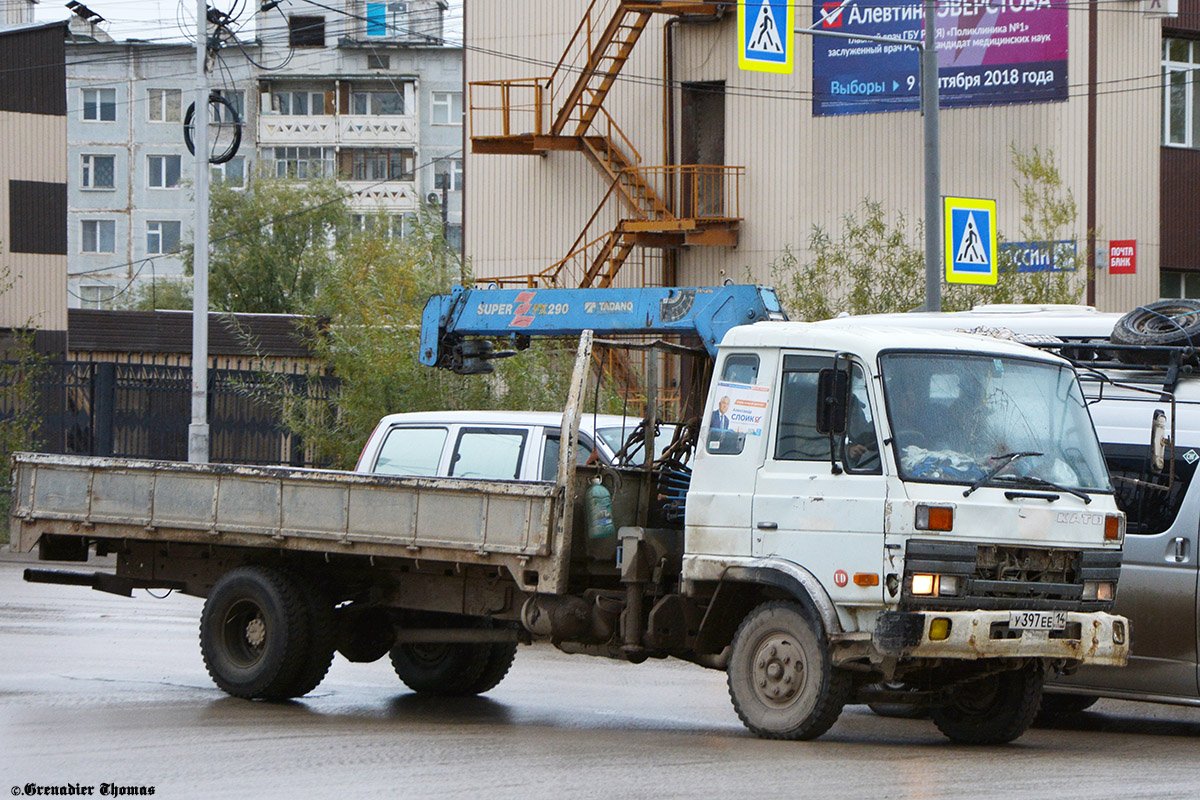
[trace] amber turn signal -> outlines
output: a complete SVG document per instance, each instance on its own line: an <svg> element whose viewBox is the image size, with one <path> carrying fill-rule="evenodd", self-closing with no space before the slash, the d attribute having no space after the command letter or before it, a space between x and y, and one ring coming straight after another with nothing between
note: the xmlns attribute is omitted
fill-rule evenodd
<svg viewBox="0 0 1200 800"><path fill-rule="evenodd" d="M922 504L916 507L915 529L919 530L942 531L951 531L953 527L953 506L931 506Z"/></svg>
<svg viewBox="0 0 1200 800"><path fill-rule="evenodd" d="M1108 541L1119 541L1122 539L1123 517L1120 515L1108 515L1105 520L1104 538Z"/></svg>
<svg viewBox="0 0 1200 800"><path fill-rule="evenodd" d="M879 578L878 574L872 573L855 573L853 577L853 581L855 585L864 587L877 586L879 585Z"/></svg>

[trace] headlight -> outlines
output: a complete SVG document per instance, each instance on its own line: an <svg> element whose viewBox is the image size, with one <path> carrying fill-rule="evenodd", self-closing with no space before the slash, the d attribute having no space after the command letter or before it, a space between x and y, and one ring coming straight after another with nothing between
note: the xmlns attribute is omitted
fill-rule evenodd
<svg viewBox="0 0 1200 800"><path fill-rule="evenodd" d="M1082 599L1086 601L1104 601L1113 599L1114 586L1112 582L1107 582L1085 581L1083 585L1082 595Z"/></svg>
<svg viewBox="0 0 1200 800"><path fill-rule="evenodd" d="M912 594L918 596L929 596L933 595L937 592L938 580L938 576L930 574L914 574L912 577Z"/></svg>

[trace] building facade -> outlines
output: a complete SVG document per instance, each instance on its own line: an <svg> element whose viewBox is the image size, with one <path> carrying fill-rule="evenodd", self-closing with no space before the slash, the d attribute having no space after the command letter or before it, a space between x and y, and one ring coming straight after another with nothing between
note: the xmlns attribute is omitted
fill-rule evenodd
<svg viewBox="0 0 1200 800"><path fill-rule="evenodd" d="M772 283L786 252L806 263L814 225L838 239L847 214L862 213L864 200L878 201L893 219L924 220L923 118L916 106L919 73L914 50L893 45L778 35L779 30L814 27L919 38L921 3L845 4L839 18L829 8L770 2L738 4L691 2L476 0L465 8L471 176L465 251L481 277L538 285L601 285L607 282L707 285L730 280ZM1200 196L1192 156L1192 76L1194 0L1182 0L1182 14L1166 20L1146 14L1141 3L1040 3L940 4L939 16L959 15L939 22L941 194L997 200L996 227L1005 239L1020 243L1027 227L1017 155L1050 154L1078 214L1063 231L1085 264L1099 265L1090 284L1084 268L1074 278L1096 305L1118 311L1173 293L1200 294L1200 273L1193 211ZM791 72L744 71L739 62L775 53L790 52ZM1016 47L1008 63L968 58L975 45Z"/></svg>
<svg viewBox="0 0 1200 800"><path fill-rule="evenodd" d="M358 224L384 223L380 229L398 236L423 202L443 208L449 240L461 242L462 194L462 50L441 44L443 3L431 0L404 4L334 2L323 8L274 7L260 14L255 41L229 42L214 57L208 83L235 109L242 122L240 149L228 163L212 166L212 177L238 189L258 171L286 178L333 177L345 186ZM67 225L70 262L68 301L72 308L109 308L122 305L126 296L156 279L185 280L181 248L191 243L194 162L183 141L183 119L194 97L195 52L192 46L135 41L111 42L96 25L73 21L74 36L68 46L70 220Z"/></svg>
<svg viewBox="0 0 1200 800"><path fill-rule="evenodd" d="M66 287L67 259L66 225L67 211L67 176L62 157L67 142L67 119L63 38L66 25L58 23L0 28L0 95L0 324L2 335L17 330L35 330L35 346L45 353L65 354L67 324L66 307L62 300Z"/></svg>

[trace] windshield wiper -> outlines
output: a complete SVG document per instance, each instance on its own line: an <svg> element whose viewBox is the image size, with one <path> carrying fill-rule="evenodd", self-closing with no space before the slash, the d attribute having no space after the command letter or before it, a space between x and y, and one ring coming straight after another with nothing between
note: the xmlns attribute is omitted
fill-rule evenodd
<svg viewBox="0 0 1200 800"><path fill-rule="evenodd" d="M1019 458L1027 457L1042 456L1043 452L1029 451L1017 451L989 458L994 461L999 460L999 464L986 473L962 493L966 497L993 479L997 474Z"/></svg>
<svg viewBox="0 0 1200 800"><path fill-rule="evenodd" d="M1068 493L1081 498L1086 504L1090 504L1092 498L1086 493L1081 490L1061 485L1037 476L1003 476L1003 480L1017 484L1022 483L1027 483Z"/></svg>

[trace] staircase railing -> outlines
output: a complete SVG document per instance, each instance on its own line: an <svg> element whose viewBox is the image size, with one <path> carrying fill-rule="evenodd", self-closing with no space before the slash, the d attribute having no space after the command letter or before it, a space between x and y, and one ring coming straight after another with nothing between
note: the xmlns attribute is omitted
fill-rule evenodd
<svg viewBox="0 0 1200 800"><path fill-rule="evenodd" d="M545 121L547 106L544 78L511 79L473 82L468 85L469 127L469 137L480 136L508 136L528 134L541 135L545 133ZM496 93L499 97L499 105L484 105ZM492 123L498 116L500 124L498 133ZM476 123L488 133L476 134Z"/></svg>

